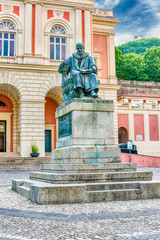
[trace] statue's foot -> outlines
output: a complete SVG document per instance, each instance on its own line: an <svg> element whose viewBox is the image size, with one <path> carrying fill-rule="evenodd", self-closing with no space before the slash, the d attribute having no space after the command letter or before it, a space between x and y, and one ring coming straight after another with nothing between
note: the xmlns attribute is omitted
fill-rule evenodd
<svg viewBox="0 0 160 240"><path fill-rule="evenodd" d="M91 96L91 97L95 98L98 97L98 94L94 92L96 91L92 90L90 94Z"/></svg>
<svg viewBox="0 0 160 240"><path fill-rule="evenodd" d="M80 94L80 98L86 97L85 96L85 94L83 92Z"/></svg>

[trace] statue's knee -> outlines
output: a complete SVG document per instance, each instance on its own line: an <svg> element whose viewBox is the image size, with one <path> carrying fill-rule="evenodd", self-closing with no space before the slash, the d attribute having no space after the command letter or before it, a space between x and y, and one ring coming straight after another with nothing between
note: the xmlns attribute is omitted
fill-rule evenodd
<svg viewBox="0 0 160 240"><path fill-rule="evenodd" d="M78 77L79 79L80 73L79 71L76 71L71 75L76 78Z"/></svg>
<svg viewBox="0 0 160 240"><path fill-rule="evenodd" d="M94 73L92 73L91 72L90 77L93 78L97 79L97 75Z"/></svg>

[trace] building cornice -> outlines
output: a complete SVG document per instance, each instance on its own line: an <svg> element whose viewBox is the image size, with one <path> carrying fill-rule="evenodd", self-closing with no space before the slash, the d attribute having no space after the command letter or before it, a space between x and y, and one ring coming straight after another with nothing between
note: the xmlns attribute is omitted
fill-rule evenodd
<svg viewBox="0 0 160 240"><path fill-rule="evenodd" d="M80 0L82 1L76 0L71 0L73 1L69 0L17 0L15 1L24 2L25 4L28 3L34 4L49 5L54 5L72 7L82 8L89 9L93 9L93 6L94 0Z"/></svg>
<svg viewBox="0 0 160 240"><path fill-rule="evenodd" d="M92 15L92 20L94 25L95 24L102 25L111 26L115 27L120 21L119 19L112 18L100 16L98 15Z"/></svg>
<svg viewBox="0 0 160 240"><path fill-rule="evenodd" d="M96 34L100 34L109 36L110 35L115 35L115 33L114 29L101 28L97 26L93 26L93 33Z"/></svg>
<svg viewBox="0 0 160 240"><path fill-rule="evenodd" d="M58 73L58 66L41 65L25 64L8 63L0 63L0 70L13 71L31 71L40 72L49 73L47 72L53 73L51 72L55 73Z"/></svg>

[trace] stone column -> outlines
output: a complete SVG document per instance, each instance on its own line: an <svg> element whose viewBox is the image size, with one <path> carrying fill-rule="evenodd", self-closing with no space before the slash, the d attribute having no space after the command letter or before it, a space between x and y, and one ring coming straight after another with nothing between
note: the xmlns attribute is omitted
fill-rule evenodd
<svg viewBox="0 0 160 240"><path fill-rule="evenodd" d="M90 16L90 12L89 10L85 10L84 12L85 20L85 51L89 53L91 56L91 24L90 19L91 21Z"/></svg>
<svg viewBox="0 0 160 240"><path fill-rule="evenodd" d="M31 100L27 99L29 100L22 100L20 103L20 151L21 157L29 157L31 152L31 144L36 142L36 145L37 143L39 149L40 157L44 157L45 155L45 119L44 112L45 102L43 101L37 101Z"/></svg>
<svg viewBox="0 0 160 240"><path fill-rule="evenodd" d="M42 55L42 5L38 4L37 3L35 10L35 55L43 56Z"/></svg>
<svg viewBox="0 0 160 240"><path fill-rule="evenodd" d="M29 2L27 2L25 6L25 29L24 27L25 31L25 55L32 55L32 4Z"/></svg>
<svg viewBox="0 0 160 240"><path fill-rule="evenodd" d="M81 10L80 9L76 9L75 12L75 17L76 21L75 25L76 33L76 43L82 42L82 17Z"/></svg>
<svg viewBox="0 0 160 240"><path fill-rule="evenodd" d="M110 84L117 84L116 72L115 69L115 49L114 38L114 34L109 34L107 38L107 43L108 59L108 76L110 80Z"/></svg>

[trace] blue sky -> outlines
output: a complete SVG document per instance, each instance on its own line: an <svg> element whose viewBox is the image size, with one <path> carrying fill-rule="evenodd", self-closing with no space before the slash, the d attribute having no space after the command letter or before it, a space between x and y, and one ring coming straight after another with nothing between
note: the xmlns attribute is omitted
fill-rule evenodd
<svg viewBox="0 0 160 240"><path fill-rule="evenodd" d="M134 36L141 35L142 35L148 38L153 37L159 37L160 39L160 0L96 0L94 4L96 8L109 9L113 9L115 18L121 19L121 21L115 28L116 31L115 44L118 45L134 39Z"/></svg>

